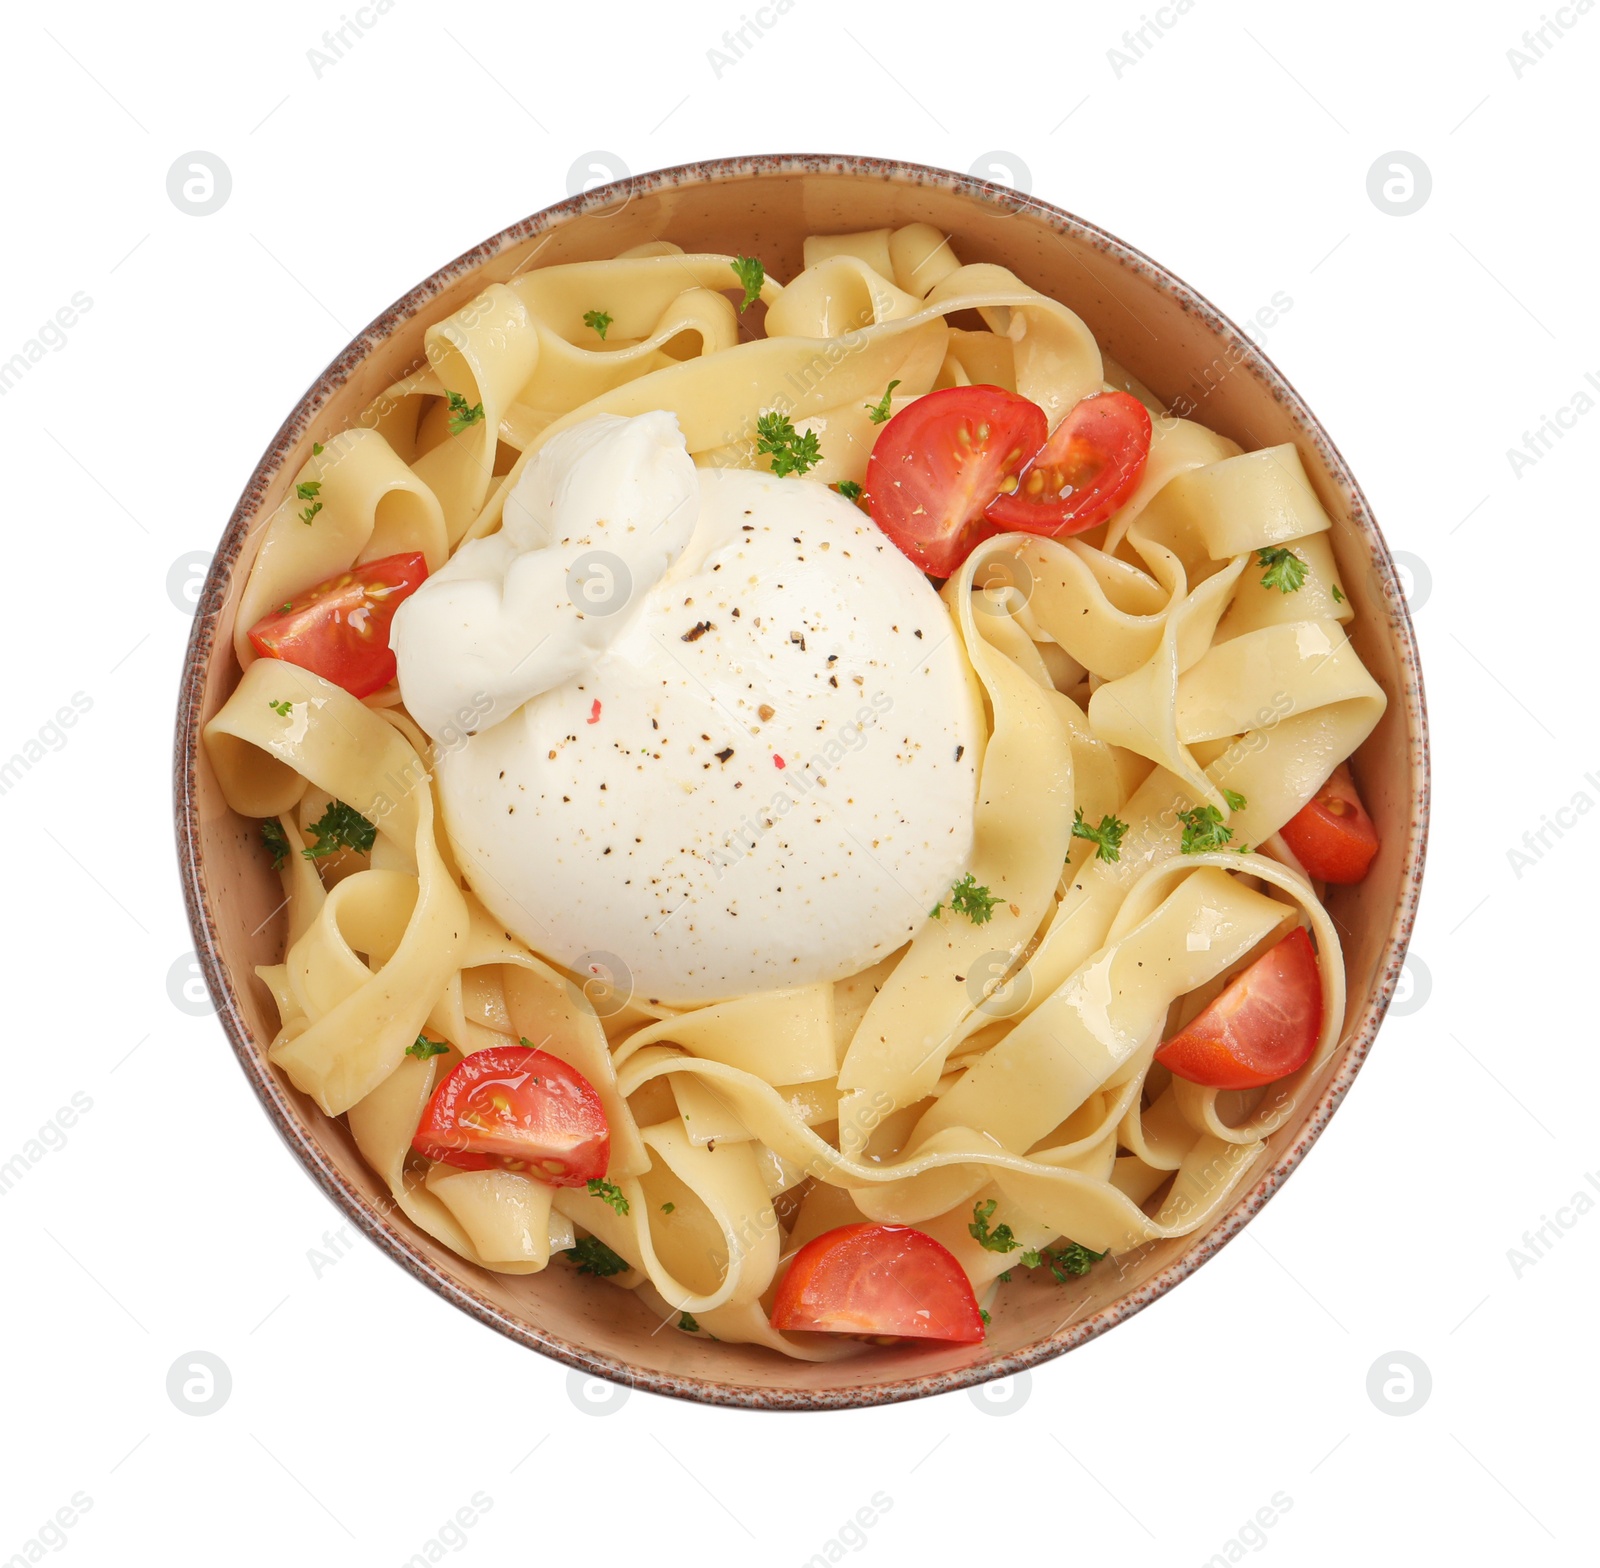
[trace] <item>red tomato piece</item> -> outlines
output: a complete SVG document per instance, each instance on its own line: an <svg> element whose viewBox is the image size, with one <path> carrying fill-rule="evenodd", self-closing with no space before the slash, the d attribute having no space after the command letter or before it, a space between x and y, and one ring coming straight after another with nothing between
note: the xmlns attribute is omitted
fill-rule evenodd
<svg viewBox="0 0 1600 1568"><path fill-rule="evenodd" d="M876 524L920 569L939 578L951 575L976 544L1002 530L985 522L984 510L1008 479L1015 483L1025 464L1045 441L1049 426L1043 410L1031 401L992 385L978 385L937 390L918 398L888 421L878 436L869 460L863 498Z"/></svg>
<svg viewBox="0 0 1600 1568"><path fill-rule="evenodd" d="M1281 828L1282 836L1311 877L1334 884L1354 884L1363 879L1379 847L1379 836L1361 800L1347 763L1341 763L1311 801Z"/></svg>
<svg viewBox="0 0 1600 1568"><path fill-rule="evenodd" d="M981 1342L986 1332L970 1282L954 1256L927 1233L902 1225L856 1223L825 1232L801 1248L778 1287L771 1318L773 1328L788 1331L817 1331L877 1337L924 1338L967 1343Z"/></svg>
<svg viewBox="0 0 1600 1568"><path fill-rule="evenodd" d="M420 586L428 574L424 555L412 551L362 563L295 596L286 605L262 618L248 633L250 642L260 656L278 658L310 670L361 698L379 689L395 678L396 661L389 642L390 626L397 606Z"/></svg>
<svg viewBox="0 0 1600 1568"><path fill-rule="evenodd" d="M1152 423L1145 405L1126 392L1112 391L1088 396L1074 406L1047 441L1013 481L1009 477L985 511L988 520L999 528L1059 537L1079 533L1107 519L1131 495L1144 470L1151 443Z"/></svg>
<svg viewBox="0 0 1600 1568"><path fill-rule="evenodd" d="M1177 1076L1206 1087L1242 1089L1266 1085L1299 1069L1313 1054L1323 1024L1323 993L1314 949L1305 928L1297 928L1238 975L1209 1006L1155 1053L1155 1058Z"/></svg>
<svg viewBox="0 0 1600 1568"><path fill-rule="evenodd" d="M469 1170L497 1168L517 1171L554 1186L580 1186L605 1174L609 1155L609 1129L602 1102L587 1078L554 1055L527 1046L491 1048L468 1055L440 1082L422 1116L412 1146L423 1156Z"/></svg>

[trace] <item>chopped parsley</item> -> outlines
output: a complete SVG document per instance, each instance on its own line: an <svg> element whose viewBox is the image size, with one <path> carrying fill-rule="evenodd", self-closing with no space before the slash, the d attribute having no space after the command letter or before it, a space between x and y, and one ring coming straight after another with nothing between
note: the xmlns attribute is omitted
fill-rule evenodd
<svg viewBox="0 0 1600 1568"><path fill-rule="evenodd" d="M297 482L295 493L298 500L314 500L321 490L321 481Z"/></svg>
<svg viewBox="0 0 1600 1568"><path fill-rule="evenodd" d="M316 860L348 848L363 853L370 852L375 842L376 830L375 825L353 808L336 800L330 803L323 816L309 827L317 842L301 851L305 858Z"/></svg>
<svg viewBox="0 0 1600 1568"><path fill-rule="evenodd" d="M1345 596L1336 583L1331 586L1332 596L1336 604L1343 604L1345 601Z"/></svg>
<svg viewBox="0 0 1600 1568"><path fill-rule="evenodd" d="M291 847L279 820L274 817L261 820L260 829L262 838L272 856L272 866L274 870L280 870L287 860Z"/></svg>
<svg viewBox="0 0 1600 1568"><path fill-rule="evenodd" d="M576 1264L579 1272L605 1277L625 1272L631 1265L595 1236L585 1236L578 1239L573 1247L564 1250L564 1255Z"/></svg>
<svg viewBox="0 0 1600 1568"><path fill-rule="evenodd" d="M296 514L303 524L311 525L315 516L323 509L323 504L319 501L312 501L308 507Z"/></svg>
<svg viewBox="0 0 1600 1568"><path fill-rule="evenodd" d="M446 1054L450 1048L447 1044L431 1040L420 1033L415 1042L406 1048L406 1055L425 1061L439 1055Z"/></svg>
<svg viewBox="0 0 1600 1568"><path fill-rule="evenodd" d="M1231 812L1236 812L1246 809L1247 801L1243 795L1231 790L1223 788L1221 792Z"/></svg>
<svg viewBox="0 0 1600 1568"><path fill-rule="evenodd" d="M868 413L870 421L875 425L885 423L891 417L890 412L891 398L894 388L902 383L898 378L890 381L881 399L875 404L863 405Z"/></svg>
<svg viewBox="0 0 1600 1568"><path fill-rule="evenodd" d="M675 1203L670 1201L660 1204L661 1212L665 1214L672 1214L675 1210Z"/></svg>
<svg viewBox="0 0 1600 1568"><path fill-rule="evenodd" d="M802 475L821 460L819 440L815 431L807 431L803 436L798 433L787 415L778 411L759 416L757 423L757 451L771 456L771 471L777 478L791 474Z"/></svg>
<svg viewBox="0 0 1600 1568"><path fill-rule="evenodd" d="M1257 549L1258 564L1267 570L1260 580L1262 585L1270 589L1275 588L1286 594L1299 590L1305 580L1307 569L1303 560L1287 547L1270 547Z"/></svg>
<svg viewBox="0 0 1600 1568"><path fill-rule="evenodd" d="M954 913L966 915L974 925L986 924L992 917L993 907L1004 901L999 897L991 894L987 887L976 884L973 874L969 872L953 886L950 898L950 907ZM940 918L944 906L942 902L931 911L932 918Z"/></svg>
<svg viewBox="0 0 1600 1568"><path fill-rule="evenodd" d="M752 304L759 299L765 278L764 266L759 259L740 255L730 264L744 290L744 296L738 308L741 314Z"/></svg>
<svg viewBox="0 0 1600 1568"><path fill-rule="evenodd" d="M989 1222L997 1206L996 1200L991 1199L974 1204L973 1219L968 1226L969 1232L985 1250L1002 1254L1016 1250L1020 1246L1009 1224L1002 1223L990 1229Z"/></svg>
<svg viewBox="0 0 1600 1568"><path fill-rule="evenodd" d="M281 717L288 717L292 711L294 704L291 700L282 699L278 700L269 700L269 708Z"/></svg>
<svg viewBox="0 0 1600 1568"><path fill-rule="evenodd" d="M618 1186L610 1181L594 1177L587 1182L587 1190L589 1194L596 1197L613 1209L620 1216L627 1216L630 1211L629 1201Z"/></svg>
<svg viewBox="0 0 1600 1568"><path fill-rule="evenodd" d="M1093 1264L1106 1256L1105 1252L1096 1253L1075 1242L1070 1242L1058 1249L1042 1248L1021 1250L1020 1263L1031 1270L1045 1265L1058 1281L1064 1283L1068 1278L1085 1275ZM1009 1225L1002 1223L991 1228L989 1223L997 1206L996 1200L991 1199L974 1205L974 1217L967 1230L984 1249L1003 1254L1018 1250L1021 1246ZM1009 1269L998 1276L1002 1282L1009 1282L1012 1273Z"/></svg>
<svg viewBox="0 0 1600 1568"><path fill-rule="evenodd" d="M1223 824L1221 813L1215 806L1207 804L1179 814L1179 820L1182 824L1181 853L1192 854L1221 850L1228 846L1233 837L1231 828Z"/></svg>
<svg viewBox="0 0 1600 1568"><path fill-rule="evenodd" d="M1021 1260L1026 1267L1035 1268L1044 1264L1059 1283L1066 1283L1069 1278L1085 1276L1094 1264L1108 1255L1105 1251L1096 1253L1076 1242L1070 1242L1060 1249L1043 1248L1024 1252Z"/></svg>
<svg viewBox="0 0 1600 1568"><path fill-rule="evenodd" d="M1109 863L1119 859L1122 840L1130 825L1111 814L1103 815L1098 828L1085 823L1082 808L1077 808L1071 837L1088 840L1096 845L1096 858Z"/></svg>
<svg viewBox="0 0 1600 1568"><path fill-rule="evenodd" d="M700 1332L700 1328L696 1319L689 1312L681 1312L678 1327L681 1331L692 1334Z"/></svg>
<svg viewBox="0 0 1600 1568"><path fill-rule="evenodd" d="M449 434L455 435L484 418L482 403L469 406L462 394L450 390L447 394L447 401L451 416L448 423Z"/></svg>
<svg viewBox="0 0 1600 1568"><path fill-rule="evenodd" d="M980 1317L983 1324L986 1329L991 1325L991 1318L989 1312L985 1309L980 1308Z"/></svg>
<svg viewBox="0 0 1600 1568"><path fill-rule="evenodd" d="M584 313L583 320L585 325L595 331L601 339L605 340L607 328L612 324L613 318L607 313L596 310L589 310Z"/></svg>
<svg viewBox="0 0 1600 1568"><path fill-rule="evenodd" d="M314 441L312 450L313 456L320 456L325 449L323 444Z"/></svg>
<svg viewBox="0 0 1600 1568"><path fill-rule="evenodd" d="M851 502L859 503L863 490L862 485L858 482L850 480L840 480L834 487L837 493Z"/></svg>

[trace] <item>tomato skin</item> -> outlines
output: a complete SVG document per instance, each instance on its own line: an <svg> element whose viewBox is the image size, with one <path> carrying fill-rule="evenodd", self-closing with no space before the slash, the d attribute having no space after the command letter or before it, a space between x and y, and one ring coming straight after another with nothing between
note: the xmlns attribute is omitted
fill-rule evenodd
<svg viewBox="0 0 1600 1568"><path fill-rule="evenodd" d="M1238 975L1210 1005L1155 1053L1155 1058L1177 1076L1210 1088L1243 1089L1264 1086L1297 1070L1313 1055L1322 1026L1324 1001L1315 952L1306 930L1298 927Z"/></svg>
<svg viewBox="0 0 1600 1568"><path fill-rule="evenodd" d="M1361 800L1347 763L1342 762L1309 803L1279 831L1311 877L1329 883L1347 885L1362 881L1380 845L1376 829Z"/></svg>
<svg viewBox="0 0 1600 1568"><path fill-rule="evenodd" d="M999 492L986 509L986 518L1003 531L1017 530L1061 538L1081 532L1106 520L1128 497L1140 481L1149 453L1152 431L1150 413L1140 401L1124 391L1111 391L1088 396L1075 405L1017 478L1015 488Z"/></svg>
<svg viewBox="0 0 1600 1568"><path fill-rule="evenodd" d="M1048 436L1048 420L1039 405L999 387L982 384L938 390L919 397L883 425L869 459L863 497L876 524L921 570L938 577L949 577L978 543L1002 529L985 520L984 511L1005 480L1015 477Z"/></svg>
<svg viewBox="0 0 1600 1568"><path fill-rule="evenodd" d="M589 1081L575 1069L549 1053L525 1046L495 1047L468 1055L440 1082L425 1109L413 1140L413 1148L425 1157L468 1170L509 1169L556 1187L580 1186L605 1174L609 1156L609 1130L601 1100Z"/></svg>
<svg viewBox="0 0 1600 1568"><path fill-rule="evenodd" d="M986 1333L971 1283L952 1254L930 1235L907 1226L857 1222L825 1232L800 1249L778 1287L771 1316L772 1327L781 1331L807 1331L980 1343Z"/></svg>
<svg viewBox="0 0 1600 1568"><path fill-rule="evenodd" d="M250 642L260 656L278 658L310 670L339 685L358 698L379 690L395 678L396 661L389 642L390 627L396 607L420 586L429 573L422 553L408 552L362 563L295 596L283 607L262 618L249 631Z"/></svg>

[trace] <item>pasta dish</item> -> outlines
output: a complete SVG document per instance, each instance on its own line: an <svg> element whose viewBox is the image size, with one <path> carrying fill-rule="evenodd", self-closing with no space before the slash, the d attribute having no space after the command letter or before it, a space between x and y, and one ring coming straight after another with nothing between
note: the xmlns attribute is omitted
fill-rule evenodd
<svg viewBox="0 0 1600 1568"><path fill-rule="evenodd" d="M424 358L347 429L321 431L259 539L237 606L238 684L204 732L219 784L283 882L282 956L258 971L280 1018L269 1061L352 1137L410 1221L473 1264L507 1275L573 1268L631 1292L677 1331L821 1361L904 1340L979 1343L1021 1276L1056 1290L1140 1245L1196 1231L1225 1209L1340 1043L1346 979L1325 888L1361 880L1381 846L1348 762L1386 707L1347 634L1355 612L1330 546L1330 522L1291 443L1252 452L1165 407L1101 349L1077 314L998 265L962 262L940 230L915 225L806 240L802 271L780 284L755 256L688 254L669 242L511 276L427 328Z"/></svg>

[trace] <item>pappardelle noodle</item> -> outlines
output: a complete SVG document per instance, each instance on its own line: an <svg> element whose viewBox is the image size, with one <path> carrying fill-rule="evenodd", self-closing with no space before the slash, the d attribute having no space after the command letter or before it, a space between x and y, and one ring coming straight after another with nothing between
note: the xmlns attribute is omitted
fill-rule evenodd
<svg viewBox="0 0 1600 1568"><path fill-rule="evenodd" d="M919 225L807 240L803 271L781 285L752 257L687 253L660 239L615 258L512 274L427 330L425 359L348 429L323 432L261 534L236 617L241 679L204 734L227 803L260 828L286 897L282 958L258 970L281 1020L268 1059L353 1137L411 1222L470 1262L507 1275L574 1267L631 1291L679 1331L823 1361L896 1337L979 1341L1010 1288L1064 1288L1105 1259L1203 1227L1229 1204L1337 1048L1346 998L1339 936L1320 899L1326 881L1358 881L1378 844L1345 761L1379 722L1386 698L1356 655L1324 511L1291 444L1251 452L1164 407L1106 355L1074 312L995 264L963 264L938 230ZM616 479L617 452L679 486L680 542L614 545L673 634L627 632L576 594L539 631L538 658L409 653L406 639L450 603L510 606L543 550L555 603L575 566L539 518ZM758 788L772 803L681 873L696 912L589 962L610 910L676 854L647 837ZM729 739L671 717L713 670L742 672ZM625 774L584 795L603 741L631 768L685 767L634 807ZM837 903L794 913L808 863L802 828L844 869ZM632 635L656 695L633 698L593 674ZM896 621L847 643L838 611L806 615L835 590L860 618L880 593ZM844 741L802 763L784 722L835 737L844 701L862 706ZM711 891L758 875L764 897L711 910ZM765 693L759 658L808 660ZM955 806L948 842L905 821ZM725 563L748 599L704 598ZM726 965L715 947L766 921ZM738 570L781 545L785 569ZM860 827L868 803L902 835ZM540 865L534 900L511 871ZM465 613L439 635L477 637Z"/></svg>

